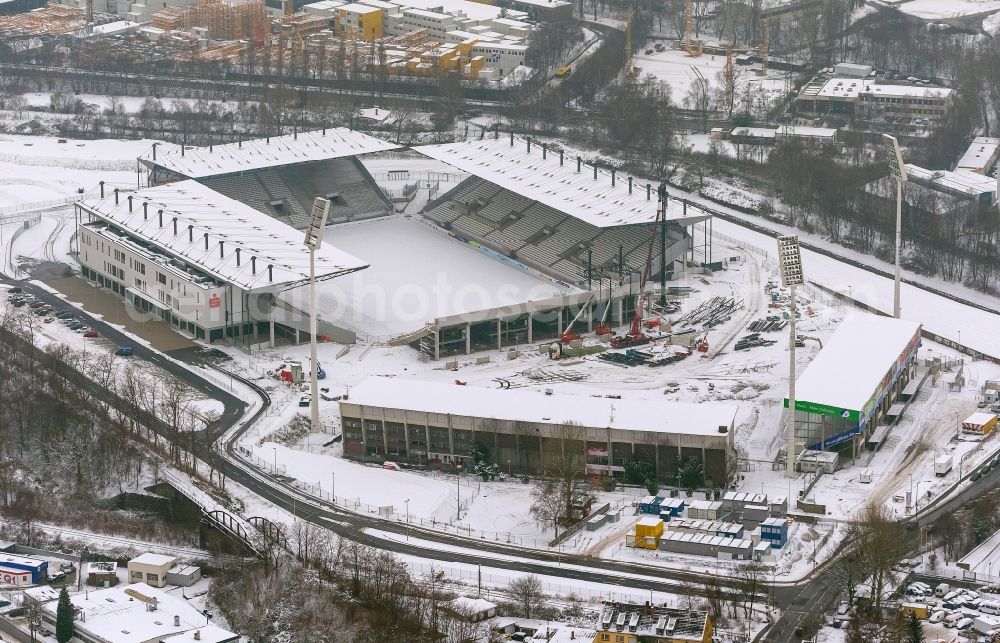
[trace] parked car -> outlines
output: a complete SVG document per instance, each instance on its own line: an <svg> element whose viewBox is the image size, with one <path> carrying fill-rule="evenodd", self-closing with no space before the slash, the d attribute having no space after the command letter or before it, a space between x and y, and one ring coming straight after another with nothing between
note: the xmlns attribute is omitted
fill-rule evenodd
<svg viewBox="0 0 1000 643"><path fill-rule="evenodd" d="M94 338L99 337L99 333L95 330L90 329L82 334L86 338Z"/></svg>
<svg viewBox="0 0 1000 643"><path fill-rule="evenodd" d="M14 307L19 308L25 306L27 302L26 301L22 299L17 299L19 300L13 300L11 303Z"/></svg>
<svg viewBox="0 0 1000 643"><path fill-rule="evenodd" d="M75 571L75 565L71 562L68 561L61 563L59 567L61 571L68 573Z"/></svg>
<svg viewBox="0 0 1000 643"><path fill-rule="evenodd" d="M134 351L133 347L129 346L119 346L115 352L115 355L119 356L128 357L133 355Z"/></svg>
<svg viewBox="0 0 1000 643"><path fill-rule="evenodd" d="M46 305L46 303L42 301L33 301L29 306L29 307L34 309L42 307Z"/></svg>
<svg viewBox="0 0 1000 643"><path fill-rule="evenodd" d="M931 623L936 623L940 622L944 619L947 614L946 610L938 610L931 615L928 620Z"/></svg>
<svg viewBox="0 0 1000 643"><path fill-rule="evenodd" d="M846 601L842 601L838 606L837 610L837 614L842 616L848 613L849 607L848 603Z"/></svg>
<svg viewBox="0 0 1000 643"><path fill-rule="evenodd" d="M70 311L63 310L58 312L55 316L60 319L65 319L73 317L74 312Z"/></svg>
<svg viewBox="0 0 1000 643"><path fill-rule="evenodd" d="M43 323L52 323L55 319L55 318L50 316L43 319Z"/></svg>
<svg viewBox="0 0 1000 643"><path fill-rule="evenodd" d="M53 573L49 572L47 577L49 583L61 582L66 579L66 574L60 571Z"/></svg>
<svg viewBox="0 0 1000 643"><path fill-rule="evenodd" d="M311 405L311 395L301 395L298 404L300 407L307 407Z"/></svg>
<svg viewBox="0 0 1000 643"><path fill-rule="evenodd" d="M33 314L38 316L42 316L50 314L52 310L50 306L43 306L33 310Z"/></svg>
<svg viewBox="0 0 1000 643"><path fill-rule="evenodd" d="M21 294L23 291L21 287L20 287L15 286L8 289L7 292L12 295L17 294Z"/></svg>
<svg viewBox="0 0 1000 643"><path fill-rule="evenodd" d="M973 622L973 618L964 617L956 623L955 627L960 630L966 629L971 626Z"/></svg>

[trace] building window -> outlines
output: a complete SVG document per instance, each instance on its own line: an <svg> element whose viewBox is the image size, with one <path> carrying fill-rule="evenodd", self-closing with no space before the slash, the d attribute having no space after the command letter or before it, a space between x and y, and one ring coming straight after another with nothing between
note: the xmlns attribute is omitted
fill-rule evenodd
<svg viewBox="0 0 1000 643"><path fill-rule="evenodd" d="M143 576L142 572L138 571L132 571L131 574L131 578L133 582L141 582L143 577Z"/></svg>
<svg viewBox="0 0 1000 643"><path fill-rule="evenodd" d="M157 282L165 285L167 282L166 276L164 274L157 272L156 274Z"/></svg>
<svg viewBox="0 0 1000 643"><path fill-rule="evenodd" d="M159 579L159 578L158 574L147 573L146 575L147 579L148 582L153 583L158 583Z"/></svg>

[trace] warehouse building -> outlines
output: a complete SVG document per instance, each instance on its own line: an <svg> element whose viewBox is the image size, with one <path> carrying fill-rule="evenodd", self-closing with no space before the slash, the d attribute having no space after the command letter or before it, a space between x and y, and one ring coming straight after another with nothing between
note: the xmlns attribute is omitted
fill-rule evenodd
<svg viewBox="0 0 1000 643"><path fill-rule="evenodd" d="M921 343L921 325L916 322L885 317L855 314L845 319L796 381L796 411L794 457L804 450L845 452L846 457L855 457L880 425L884 424L897 397L915 372L917 351ZM877 439L883 439L887 431L880 431ZM783 402L787 409L788 397Z"/></svg>
<svg viewBox="0 0 1000 643"><path fill-rule="evenodd" d="M46 581L48 570L48 563L41 560L4 553L0 553L0 581L6 585L20 586L32 584L39 584Z"/></svg>
<svg viewBox="0 0 1000 643"><path fill-rule="evenodd" d="M585 457L587 472L622 477L626 463L640 457L655 466L659 480L674 480L680 461L691 458L703 464L707 480L725 485L734 436L735 406L709 403L699 404L552 394L522 390L487 389L391 378L370 377L351 389L340 405L346 456L369 461L393 460L445 466L471 466L470 449L478 442L487 446L494 462L504 464L514 473L533 473L570 451Z"/></svg>

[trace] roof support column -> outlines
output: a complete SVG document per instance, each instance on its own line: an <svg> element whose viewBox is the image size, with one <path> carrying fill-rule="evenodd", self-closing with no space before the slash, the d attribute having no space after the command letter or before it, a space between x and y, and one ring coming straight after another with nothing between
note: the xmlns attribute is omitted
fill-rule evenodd
<svg viewBox="0 0 1000 643"><path fill-rule="evenodd" d="M275 348L275 322L273 316L269 321L269 348Z"/></svg>
<svg viewBox="0 0 1000 643"><path fill-rule="evenodd" d="M502 321L498 318L496 323L497 331L497 348L498 350L502 349L503 344L502 343L502 337L501 333Z"/></svg>
<svg viewBox="0 0 1000 643"><path fill-rule="evenodd" d="M527 318L527 340L529 344L533 343L533 314L529 311Z"/></svg>
<svg viewBox="0 0 1000 643"><path fill-rule="evenodd" d="M467 322L465 330L465 354L467 355L471 354L471 322Z"/></svg>

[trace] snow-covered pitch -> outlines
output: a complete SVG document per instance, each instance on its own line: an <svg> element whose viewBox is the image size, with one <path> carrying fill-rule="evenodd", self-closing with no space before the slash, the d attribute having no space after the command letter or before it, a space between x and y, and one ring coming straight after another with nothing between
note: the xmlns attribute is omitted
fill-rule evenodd
<svg viewBox="0 0 1000 643"><path fill-rule="evenodd" d="M385 339L422 328L434 319L547 299L579 290L451 236L416 220L404 217L393 217L334 226L327 229L324 241L364 260L370 267L366 270L321 284L318 290L318 309L323 318L371 339ZM296 306L305 307L308 302L308 288L298 288L281 295Z"/></svg>

